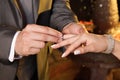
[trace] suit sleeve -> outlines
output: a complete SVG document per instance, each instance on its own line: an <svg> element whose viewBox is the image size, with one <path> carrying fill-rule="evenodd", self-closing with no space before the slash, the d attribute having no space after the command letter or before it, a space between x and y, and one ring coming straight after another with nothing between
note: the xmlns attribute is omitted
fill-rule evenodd
<svg viewBox="0 0 120 80"><path fill-rule="evenodd" d="M14 64L12 63L8 60L8 59L10 51L12 41L14 36L16 32L17 31L21 29L19 23L21 23L21 19L16 9L13 5L11 1L10 0L6 1L8 0L2 0L4 1L0 1L0 63L5 64Z"/></svg>
<svg viewBox="0 0 120 80"><path fill-rule="evenodd" d="M50 25L54 28L60 31L62 31L63 27L68 24L72 22L77 22L78 21L75 16L75 15L70 8L69 1L67 0L54 0L53 2L52 9L52 13L50 21Z"/></svg>
<svg viewBox="0 0 120 80"><path fill-rule="evenodd" d="M10 51L12 39L13 39L14 35L16 32L17 28L13 27L10 27L6 25L0 25L0 62L4 64L9 63L10 63L8 59Z"/></svg>

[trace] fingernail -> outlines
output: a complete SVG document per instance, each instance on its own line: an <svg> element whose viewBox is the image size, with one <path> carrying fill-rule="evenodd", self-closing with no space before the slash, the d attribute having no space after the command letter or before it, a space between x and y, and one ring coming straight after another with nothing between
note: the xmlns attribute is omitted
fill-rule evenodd
<svg viewBox="0 0 120 80"><path fill-rule="evenodd" d="M74 53L74 55L79 55L80 53L80 51L79 50L75 50Z"/></svg>
<svg viewBox="0 0 120 80"><path fill-rule="evenodd" d="M61 57L64 58L66 56L64 52Z"/></svg>
<svg viewBox="0 0 120 80"><path fill-rule="evenodd" d="M56 45L55 44L50 46L53 48L55 48Z"/></svg>

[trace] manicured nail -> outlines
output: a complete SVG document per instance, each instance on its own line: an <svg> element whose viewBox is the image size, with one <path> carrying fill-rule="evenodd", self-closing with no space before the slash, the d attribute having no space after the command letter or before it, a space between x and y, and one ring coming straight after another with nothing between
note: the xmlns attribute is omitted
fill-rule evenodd
<svg viewBox="0 0 120 80"><path fill-rule="evenodd" d="M53 48L55 48L57 46L54 44L50 46Z"/></svg>
<svg viewBox="0 0 120 80"><path fill-rule="evenodd" d="M74 55L79 55L80 53L80 51L79 50L75 50L74 53Z"/></svg>
<svg viewBox="0 0 120 80"><path fill-rule="evenodd" d="M64 55L67 53L63 53L61 57L63 58L67 55Z"/></svg>

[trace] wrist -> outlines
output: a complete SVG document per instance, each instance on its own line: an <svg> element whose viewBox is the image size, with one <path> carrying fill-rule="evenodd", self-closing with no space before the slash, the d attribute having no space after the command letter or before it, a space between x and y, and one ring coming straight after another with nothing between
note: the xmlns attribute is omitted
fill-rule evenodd
<svg viewBox="0 0 120 80"><path fill-rule="evenodd" d="M119 60L120 58L120 48L119 50L120 45L120 41L116 40L115 41L115 46L113 50L112 54L118 58Z"/></svg>
<svg viewBox="0 0 120 80"><path fill-rule="evenodd" d="M114 49L115 45L115 41L112 37L111 35L104 35L107 39L107 48L104 52L103 50L103 53L108 54L112 53Z"/></svg>

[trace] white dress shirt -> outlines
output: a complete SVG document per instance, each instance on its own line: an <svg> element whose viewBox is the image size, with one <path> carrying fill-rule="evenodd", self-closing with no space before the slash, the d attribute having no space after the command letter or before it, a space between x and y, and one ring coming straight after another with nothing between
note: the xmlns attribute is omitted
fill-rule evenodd
<svg viewBox="0 0 120 80"><path fill-rule="evenodd" d="M15 44L17 37L20 32L21 31L17 31L14 36L12 42L10 50L10 53L8 58L10 62L12 62L16 59L19 59L23 57L21 56L15 57L15 49L14 51L15 47Z"/></svg>

